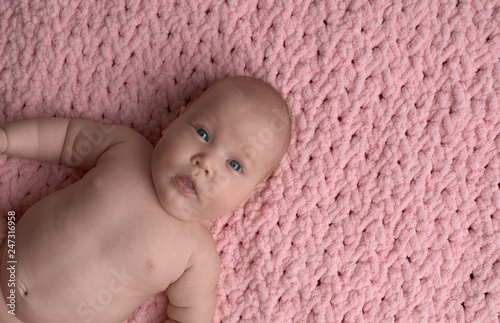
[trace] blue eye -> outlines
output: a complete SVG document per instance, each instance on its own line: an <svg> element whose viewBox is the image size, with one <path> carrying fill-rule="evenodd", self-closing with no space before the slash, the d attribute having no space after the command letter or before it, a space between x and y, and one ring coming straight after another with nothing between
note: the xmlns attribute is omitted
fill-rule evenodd
<svg viewBox="0 0 500 323"><path fill-rule="evenodd" d="M208 139L208 135L206 131L200 128L196 128L197 133L201 136L204 141L207 141Z"/></svg>
<svg viewBox="0 0 500 323"><path fill-rule="evenodd" d="M233 160L228 160L228 162L232 168L239 172L241 172L241 166L237 161Z"/></svg>

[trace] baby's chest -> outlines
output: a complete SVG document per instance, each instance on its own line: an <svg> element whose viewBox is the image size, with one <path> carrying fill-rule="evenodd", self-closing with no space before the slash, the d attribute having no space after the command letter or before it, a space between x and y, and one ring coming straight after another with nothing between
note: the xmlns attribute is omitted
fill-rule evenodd
<svg viewBox="0 0 500 323"><path fill-rule="evenodd" d="M188 266L192 254L195 248L195 237L181 228L158 222L155 218L144 214L140 221L132 221L127 228L127 234L121 234L114 242L108 244L109 248L107 257L117 263L125 263L127 267L133 268L134 276L139 277L145 287L156 292L163 290L180 277Z"/></svg>

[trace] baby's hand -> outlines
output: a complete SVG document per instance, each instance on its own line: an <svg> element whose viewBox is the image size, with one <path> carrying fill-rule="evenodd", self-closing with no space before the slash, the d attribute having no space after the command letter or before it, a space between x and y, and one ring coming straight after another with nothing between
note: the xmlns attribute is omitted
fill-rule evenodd
<svg viewBox="0 0 500 323"><path fill-rule="evenodd" d="M7 149L7 137L5 132L3 128L0 127L0 153L5 153L5 152Z"/></svg>

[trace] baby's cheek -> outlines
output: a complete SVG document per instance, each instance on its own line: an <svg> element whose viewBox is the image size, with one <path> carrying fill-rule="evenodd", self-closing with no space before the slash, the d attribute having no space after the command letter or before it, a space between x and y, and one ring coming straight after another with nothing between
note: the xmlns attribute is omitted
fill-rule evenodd
<svg viewBox="0 0 500 323"><path fill-rule="evenodd" d="M209 184L208 184L204 187L203 194L206 198L210 199L214 199L220 197L221 197L221 187L215 183L211 183Z"/></svg>

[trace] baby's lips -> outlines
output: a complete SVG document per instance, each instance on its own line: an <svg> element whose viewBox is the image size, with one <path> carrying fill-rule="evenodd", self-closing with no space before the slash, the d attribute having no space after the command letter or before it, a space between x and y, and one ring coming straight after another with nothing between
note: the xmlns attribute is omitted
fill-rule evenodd
<svg viewBox="0 0 500 323"><path fill-rule="evenodd" d="M179 181L177 183L186 193L195 194L197 193L196 188L196 184L194 180L191 176L187 175L176 175L175 177L176 181Z"/></svg>
<svg viewBox="0 0 500 323"><path fill-rule="evenodd" d="M193 178L190 176L187 177L187 178L190 182L194 191L196 192L197 190L196 183L194 179L195 178Z"/></svg>

